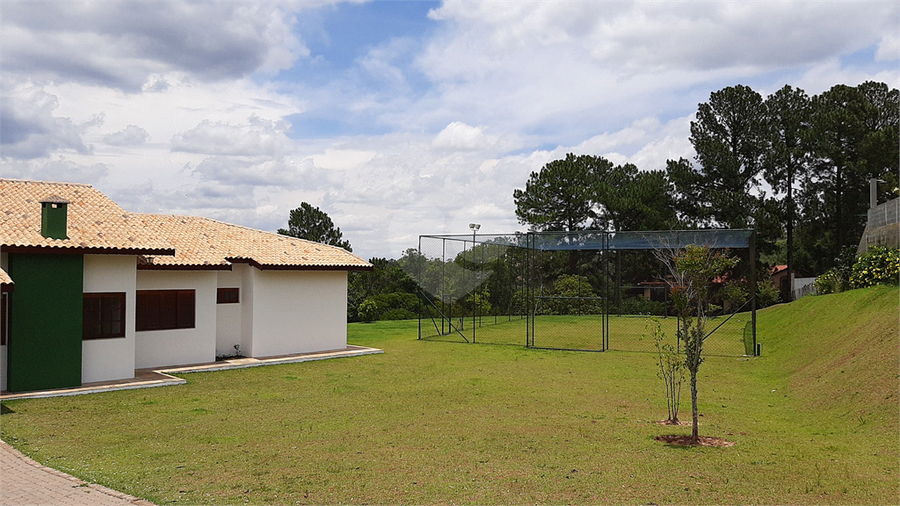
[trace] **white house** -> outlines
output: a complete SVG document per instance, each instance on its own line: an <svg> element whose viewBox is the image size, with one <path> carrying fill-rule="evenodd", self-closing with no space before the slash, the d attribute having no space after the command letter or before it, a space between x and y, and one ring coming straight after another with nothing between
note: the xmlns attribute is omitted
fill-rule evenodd
<svg viewBox="0 0 900 506"><path fill-rule="evenodd" d="M0 179L0 373L1 389L15 392L70 387L92 382L133 378L135 369L214 362L217 356L240 354L249 357L266 357L346 348L346 303L348 270L372 270L371 264L340 248L197 217L128 213L90 185Z"/></svg>

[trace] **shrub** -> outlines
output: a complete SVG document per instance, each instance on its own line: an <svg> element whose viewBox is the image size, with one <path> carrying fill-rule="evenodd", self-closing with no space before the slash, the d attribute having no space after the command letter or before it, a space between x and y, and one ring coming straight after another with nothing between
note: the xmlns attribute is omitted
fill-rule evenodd
<svg viewBox="0 0 900 506"><path fill-rule="evenodd" d="M666 313L666 302L653 301L641 295L635 297L623 299L618 309L620 314L635 315L649 315L664 316Z"/></svg>
<svg viewBox="0 0 900 506"><path fill-rule="evenodd" d="M845 291L848 285L841 277L838 271L832 269L816 278L815 283L817 295L821 295L835 293L839 293Z"/></svg>
<svg viewBox="0 0 900 506"><path fill-rule="evenodd" d="M371 322L377 319L377 314L378 310L377 305L374 301L370 299L365 299L359 306L357 311L360 319L365 322Z"/></svg>
<svg viewBox="0 0 900 506"><path fill-rule="evenodd" d="M896 248L892 248L880 246L870 246L867 252L859 258L853 266L850 278L850 283L853 288L862 288L880 284L897 285L900 274L900 251Z"/></svg>
<svg viewBox="0 0 900 506"><path fill-rule="evenodd" d="M774 304L780 299L780 294L779 290L771 279L763 279L758 281L756 294L757 300L757 308L763 308Z"/></svg>
<svg viewBox="0 0 900 506"><path fill-rule="evenodd" d="M380 320L402 320L415 319L419 316L417 314L405 309L391 309L386 311L380 316Z"/></svg>
<svg viewBox="0 0 900 506"><path fill-rule="evenodd" d="M399 292L380 294L366 298L359 306L358 311L359 317L366 322L379 320L406 319L415 317L418 304L418 298L414 294Z"/></svg>

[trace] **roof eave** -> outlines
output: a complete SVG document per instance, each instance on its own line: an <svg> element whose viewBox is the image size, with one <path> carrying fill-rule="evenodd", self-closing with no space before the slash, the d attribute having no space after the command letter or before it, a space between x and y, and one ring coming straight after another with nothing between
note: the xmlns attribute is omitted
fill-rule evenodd
<svg viewBox="0 0 900 506"><path fill-rule="evenodd" d="M138 270L148 270L161 271L165 270L170 271L183 271L187 270L192 271L228 271L232 270L232 266L229 264L155 264L139 263L137 267Z"/></svg>
<svg viewBox="0 0 900 506"><path fill-rule="evenodd" d="M226 258L229 262L236 263L244 263L263 271L267 270L310 271L370 271L374 270L374 266L370 264L362 265L314 265L268 264L264 264L250 258Z"/></svg>
<svg viewBox="0 0 900 506"><path fill-rule="evenodd" d="M8 245L4 244L0 246L6 253L31 254L96 254L119 255L141 255L164 256L175 256L175 249L171 248L129 248L97 247L79 247L57 246L25 245Z"/></svg>

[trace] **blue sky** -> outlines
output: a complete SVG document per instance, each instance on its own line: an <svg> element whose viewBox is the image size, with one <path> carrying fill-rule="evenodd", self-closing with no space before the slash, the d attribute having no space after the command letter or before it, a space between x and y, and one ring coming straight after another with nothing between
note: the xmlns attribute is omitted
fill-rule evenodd
<svg viewBox="0 0 900 506"><path fill-rule="evenodd" d="M75 2L6 0L0 18L4 47L0 59L0 176L91 183L129 210L206 216L266 230L284 227L289 211L305 201L326 210L361 257L397 257L423 234L468 232L468 223L481 222L483 233L506 233L525 228L515 220L512 191L523 186L531 172L569 152L599 155L646 170L663 168L667 159L693 157L688 127L698 104L726 85L745 84L766 96L789 83L814 95L836 84L855 85L870 79L900 86L900 9L895 2L511 2L500 1L370 2L325 0L296 2L134 1Z"/></svg>

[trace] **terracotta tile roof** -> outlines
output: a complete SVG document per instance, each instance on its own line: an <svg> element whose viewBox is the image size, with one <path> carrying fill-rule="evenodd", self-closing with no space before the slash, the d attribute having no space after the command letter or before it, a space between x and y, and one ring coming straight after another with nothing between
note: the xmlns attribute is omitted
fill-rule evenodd
<svg viewBox="0 0 900 506"><path fill-rule="evenodd" d="M0 286L5 286L15 284L13 282L6 272L2 269L0 269Z"/></svg>
<svg viewBox="0 0 900 506"><path fill-rule="evenodd" d="M139 264L141 268L189 268L193 267L226 268L232 263L248 263L262 269L308 269L371 270L372 265L353 254L341 248L226 223L211 219L199 217L133 213L132 217L141 222L145 228L166 239L176 252L174 257L157 257L145 258Z"/></svg>
<svg viewBox="0 0 900 506"><path fill-rule="evenodd" d="M139 222L99 191L86 184L0 179L0 247L29 247L83 250L100 250L111 253L142 252L160 254L173 253L166 242L144 230ZM41 236L41 202L67 203L67 239L52 239Z"/></svg>

